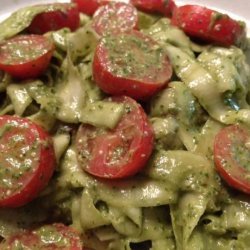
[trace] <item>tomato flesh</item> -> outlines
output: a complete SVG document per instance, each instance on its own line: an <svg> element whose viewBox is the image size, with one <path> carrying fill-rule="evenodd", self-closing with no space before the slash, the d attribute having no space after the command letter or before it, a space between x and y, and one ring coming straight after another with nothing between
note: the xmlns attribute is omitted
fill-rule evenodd
<svg viewBox="0 0 250 250"><path fill-rule="evenodd" d="M62 8L62 10L50 11L38 14L33 20L29 27L28 26L28 31L33 34L43 34L50 31L55 31L64 28L68 28L72 31L74 31L79 27L80 23L80 18L78 8L74 5L65 3L63 4L55 4Z"/></svg>
<svg viewBox="0 0 250 250"><path fill-rule="evenodd" d="M0 129L1 133L0 142L0 192L0 207L19 207L31 201L37 196L39 192L43 190L52 176L55 168L55 158L52 140L48 134L39 126L28 120L28 119L4 115L6 116L0 116Z"/></svg>
<svg viewBox="0 0 250 250"><path fill-rule="evenodd" d="M129 31L133 29L136 29L138 21L138 17L136 8L133 5L119 2L111 2L111 3L101 7L96 11L93 17L92 27L96 32L98 34L101 36L108 34L116 34Z"/></svg>
<svg viewBox="0 0 250 250"><path fill-rule="evenodd" d="M39 35L21 35L5 41L0 44L0 69L8 73L14 77L21 79L35 78L41 75L47 68L51 59L54 50L54 46L52 42L47 38L43 36Z"/></svg>
<svg viewBox="0 0 250 250"><path fill-rule="evenodd" d="M160 13L168 17L171 17L173 11L176 6L174 0L135 0L131 0L131 2L134 6L143 11L148 12L153 12Z"/></svg>
<svg viewBox="0 0 250 250"><path fill-rule="evenodd" d="M232 125L222 129L217 135L215 139L214 146L214 159L216 168L219 173L224 180L231 186L246 193L250 194L250 149L247 145L250 139L250 135L248 131L242 127L238 125Z"/></svg>
<svg viewBox="0 0 250 250"><path fill-rule="evenodd" d="M244 25L229 17L229 16L207 8L202 6L194 5L184 5L174 9L172 20L172 24L177 26L181 28L188 35L195 38L198 38L207 42L215 43L219 45L226 46L237 45L241 43L241 41L245 39L246 33Z"/></svg>
<svg viewBox="0 0 250 250"><path fill-rule="evenodd" d="M115 36L104 37L99 44L96 49L93 62L93 78L100 88L105 92L112 95L126 95L138 100L144 100L152 96L164 87L169 81L172 75L172 69L167 55L159 45L149 37L137 31L122 34Z"/></svg>
<svg viewBox="0 0 250 250"><path fill-rule="evenodd" d="M107 131L88 125L81 125L78 131L76 141L79 163L84 170L95 176L105 178L114 179L127 177L135 174L143 168L152 152L154 136L153 135L153 130L142 107L131 98L122 96L124 97L114 97L110 100L121 103L124 103L126 112L115 129Z"/></svg>
<svg viewBox="0 0 250 250"><path fill-rule="evenodd" d="M9 250L14 249L28 249L51 250L83 250L82 245L79 234L71 228L66 226L62 224L53 224L51 225L47 225L33 231L29 231L15 235L9 238L4 242L0 245L1 249Z"/></svg>

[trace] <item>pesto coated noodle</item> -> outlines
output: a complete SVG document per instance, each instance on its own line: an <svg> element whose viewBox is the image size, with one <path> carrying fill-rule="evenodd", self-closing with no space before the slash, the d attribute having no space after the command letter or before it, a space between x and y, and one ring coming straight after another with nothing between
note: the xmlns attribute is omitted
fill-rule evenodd
<svg viewBox="0 0 250 250"><path fill-rule="evenodd" d="M70 225L81 233L85 247L95 250L129 250L140 249L163 250L209 250L250 249L250 206L249 195L233 190L220 178L215 169L213 158L213 145L216 134L225 126L239 123L249 129L250 123L249 91L250 87L250 68L247 63L245 53L247 49L246 43L237 46L223 47L212 45L201 45L192 41L182 30L172 25L169 19L159 16L139 12L139 28L144 34L152 37L168 55L174 71L171 83L143 105L155 132L154 150L148 162L141 172L134 176L118 180L102 180L86 173L78 164L75 140L76 131L81 123L105 129L114 129L124 113L124 107L121 103L106 101L106 96L94 82L92 76L92 62L94 51L100 38L91 27L92 18L81 13L81 23L79 29L73 32L66 28L44 34L54 41L56 49L48 69L40 78L20 83L6 73L0 71L0 91L1 99L0 114L16 115L26 117L45 128L53 137L57 166L54 176L45 190L33 201L24 207L13 209L0 209L0 237L5 238L26 228L34 227L50 220ZM18 11L0 25L0 41L14 36L27 28L34 16L48 9L46 5L28 7Z"/></svg>

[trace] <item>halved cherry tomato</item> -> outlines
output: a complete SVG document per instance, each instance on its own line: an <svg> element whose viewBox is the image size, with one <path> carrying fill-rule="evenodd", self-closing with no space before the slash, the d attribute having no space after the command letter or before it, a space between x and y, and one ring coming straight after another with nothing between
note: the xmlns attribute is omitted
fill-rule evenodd
<svg viewBox="0 0 250 250"><path fill-rule="evenodd" d="M215 43L224 46L229 46L234 44L238 45L244 39L246 35L245 26L241 23L229 17L228 15L220 13L214 10L209 9L205 7L196 5L185 5L174 9L172 20L172 24L177 26L181 28L186 33L191 37L198 38L205 41Z"/></svg>
<svg viewBox="0 0 250 250"><path fill-rule="evenodd" d="M88 15L93 15L98 8L102 5L104 5L110 2L110 0L72 0L72 2L76 3L80 12L81 12Z"/></svg>
<svg viewBox="0 0 250 250"><path fill-rule="evenodd" d="M129 0L71 0L71 2L76 3L80 12L81 12L88 15L93 15L98 8L103 5L105 5L111 2L121 2L128 3L131 1Z"/></svg>
<svg viewBox="0 0 250 250"><path fill-rule="evenodd" d="M138 17L136 8L133 5L119 2L111 2L111 3L103 6L98 9L95 13L93 19L92 26L96 33L102 36L102 35L109 34L116 34L129 31L133 29L136 29L138 21Z"/></svg>
<svg viewBox="0 0 250 250"><path fill-rule="evenodd" d="M173 11L176 6L174 0L131 0L131 2L134 6L143 11L148 12L154 12L163 14L168 17L171 17Z"/></svg>
<svg viewBox="0 0 250 250"><path fill-rule="evenodd" d="M29 32L35 34L43 34L49 31L53 31L58 30L64 28L68 28L72 31L74 31L79 27L80 23L80 18L78 9L76 5L67 3L57 3L56 5L60 6L60 10L44 12L39 14L34 18L32 22L28 28Z"/></svg>
<svg viewBox="0 0 250 250"><path fill-rule="evenodd" d="M33 231L28 231L14 235L9 238L5 241L0 244L0 249L5 250L23 249L52 250L83 250L82 243L79 235L76 231L69 227L62 224L53 224L51 225L47 225Z"/></svg>
<svg viewBox="0 0 250 250"><path fill-rule="evenodd" d="M214 146L214 159L217 170L223 179L231 186L246 193L250 194L250 145L249 147L250 139L250 133L244 128L238 125L232 125L222 129L217 135L215 139Z"/></svg>
<svg viewBox="0 0 250 250"><path fill-rule="evenodd" d="M137 102L130 98L122 96L124 97L114 97L110 99L115 102L124 103L125 107L125 113L115 129L107 131L88 125L81 125L77 134L76 141L79 163L83 169L89 173L98 177L114 179L127 177L135 174L143 168L152 152L154 139L153 130L142 107Z"/></svg>
<svg viewBox="0 0 250 250"><path fill-rule="evenodd" d="M56 163L55 158L53 144L51 138L48 133L39 126L27 119L6 115L4 116L0 116L0 131L1 135L0 140L0 207L19 207L31 201L44 189L51 177L54 171Z"/></svg>
<svg viewBox="0 0 250 250"><path fill-rule="evenodd" d="M95 81L104 92L113 95L126 95L136 99L143 100L150 97L163 88L169 81L172 75L172 69L167 55L161 47L153 40L149 37L137 31L134 31L129 33L125 33L115 36L108 36L102 39L96 49L93 62L93 76Z"/></svg>
<svg viewBox="0 0 250 250"><path fill-rule="evenodd" d="M52 56L54 50L54 46L52 42L47 38L43 36L39 35L20 35L0 43L0 69L7 72L14 77L21 79L35 78L41 75L45 71L48 66Z"/></svg>

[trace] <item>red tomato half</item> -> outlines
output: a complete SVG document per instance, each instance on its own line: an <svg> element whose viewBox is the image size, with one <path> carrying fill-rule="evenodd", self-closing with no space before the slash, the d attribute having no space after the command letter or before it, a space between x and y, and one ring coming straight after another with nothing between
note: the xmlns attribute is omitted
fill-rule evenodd
<svg viewBox="0 0 250 250"><path fill-rule="evenodd" d="M54 46L52 42L47 38L43 36L39 35L21 35L0 43L0 70L6 71L14 77L21 79L35 78L41 75L47 68L52 56L54 50Z"/></svg>
<svg viewBox="0 0 250 250"><path fill-rule="evenodd" d="M246 193L250 194L250 146L249 148L250 135L248 131L242 127L238 125L232 125L222 129L217 135L215 139L214 146L214 159L217 170L223 179L231 186Z"/></svg>
<svg viewBox="0 0 250 250"><path fill-rule="evenodd" d="M96 33L102 36L102 35L109 34L117 34L122 32L126 32L136 28L137 27L138 19L137 11L135 7L133 5L119 2L111 2L111 3L101 7L95 12L93 19L92 26Z"/></svg>
<svg viewBox="0 0 250 250"><path fill-rule="evenodd" d="M0 207L16 207L24 205L34 199L38 194L46 186L54 171L56 164L52 140L49 135L39 126L28 120L28 119L10 116L4 115L6 116L0 116L0 132L1 130L0 144Z"/></svg>
<svg viewBox="0 0 250 250"><path fill-rule="evenodd" d="M44 226L39 229L33 231L29 231L15 235L9 238L4 242L0 244L0 249L7 250L22 249L57 250L84 250L78 233L71 228L62 224L55 224L49 225Z"/></svg>
<svg viewBox="0 0 250 250"><path fill-rule="evenodd" d="M83 169L89 173L98 177L114 179L127 177L135 174L143 168L152 152L154 136L153 135L153 130L142 107L135 101L128 97L114 97L110 100L125 104L125 113L115 129L108 131L87 125L81 125L78 131L76 140L78 156L78 160Z"/></svg>
<svg viewBox="0 0 250 250"><path fill-rule="evenodd" d="M103 5L105 5L111 2L121 2L128 3L131 1L129 0L71 0L71 2L76 3L80 12L81 12L88 15L93 15L98 8Z"/></svg>
<svg viewBox="0 0 250 250"><path fill-rule="evenodd" d="M195 5L186 5L174 9L172 20L172 24L177 26L181 28L186 33L190 36L201 39L205 41L215 43L224 46L229 46L235 44L239 44L246 35L245 26L241 23L229 17L228 15L219 13L219 12L201 6Z"/></svg>
<svg viewBox="0 0 250 250"><path fill-rule="evenodd" d="M143 100L150 97L163 88L169 81L172 75L172 69L167 55L159 45L149 37L137 31L133 31L133 32L121 34L116 36L111 36L103 38L97 47L95 52L93 64L93 76L95 81L104 92L113 95L126 95L136 99Z"/></svg>
<svg viewBox="0 0 250 250"><path fill-rule="evenodd" d="M72 2L76 3L80 12L81 12L88 15L93 15L98 8L102 5L104 5L110 2L110 0L72 0Z"/></svg>
<svg viewBox="0 0 250 250"><path fill-rule="evenodd" d="M29 32L35 34L43 34L47 32L52 31L58 30L64 28L68 28L72 31L74 31L79 27L80 23L80 18L78 9L76 5L66 3L60 4L55 4L59 6L62 9L54 11L50 11L39 14L34 18L32 22L28 28Z"/></svg>
<svg viewBox="0 0 250 250"><path fill-rule="evenodd" d="M143 11L148 12L154 12L163 14L168 17L171 17L173 11L176 6L174 0L131 0L131 2L134 6Z"/></svg>

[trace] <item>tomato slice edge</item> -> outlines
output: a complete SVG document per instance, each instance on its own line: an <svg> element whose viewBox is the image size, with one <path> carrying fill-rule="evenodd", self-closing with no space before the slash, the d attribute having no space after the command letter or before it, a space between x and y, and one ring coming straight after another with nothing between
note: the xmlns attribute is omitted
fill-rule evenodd
<svg viewBox="0 0 250 250"><path fill-rule="evenodd" d="M214 143L214 156L215 166L217 170L221 176L230 186L246 193L250 194L250 178L246 176L249 175L250 177L250 171L244 168L243 166L239 165L240 163L235 160L232 155L232 142L233 144L232 138L242 141L240 145L233 145L242 147L246 141L246 140L250 138L248 131L238 125L232 125L224 128L216 135ZM236 142L239 143L239 141Z"/></svg>
<svg viewBox="0 0 250 250"><path fill-rule="evenodd" d="M84 170L98 177L111 179L115 179L124 178L133 175L139 171L143 168L151 153L153 148L153 130L147 119L147 118L142 108L135 101L128 97L122 97L115 97L110 100L117 101L130 102L129 106L130 104L134 105L135 111L134 115L137 120L137 123L135 120L130 121L130 119L135 119L130 116L124 117L122 119L115 129L112 131L118 138L112 138L110 137L105 140L105 136L110 136L110 134L104 134L104 140L99 142L95 149L97 153L87 162L87 166L82 166ZM124 156L117 162L112 166L106 160L110 153L109 146L112 147L111 142L116 143L117 139L120 143L119 139L124 142L119 136L123 136L124 134L120 135L119 125L124 123L124 119L129 119L129 122L131 122L132 126L137 126L142 129L140 135L135 135L133 139L130 139L128 148L126 148L125 157ZM81 140L81 134L80 136L81 127L78 133L78 137L77 141ZM78 154L81 154L82 147L78 147ZM132 145L135 139L138 140L135 145ZM129 128L125 123L125 129ZM81 159L79 163L81 166ZM92 140L97 140L96 138ZM134 133L134 130L131 131ZM115 141L111 141L114 139Z"/></svg>
<svg viewBox="0 0 250 250"><path fill-rule="evenodd" d="M48 133L44 131L41 127L36 124L25 118L21 118L12 116L4 115L6 116L0 116L0 122L3 124L17 123L16 127L19 133L18 126L27 126L25 133L25 141L27 138L28 134L32 135L33 140L31 143L37 144L36 148L32 149L30 145L29 148L30 158L31 156L32 150L37 150L36 155L37 158L35 163L36 165L32 164L32 168L29 169L29 171L24 173L24 175L19 177L21 179L14 179L18 182L22 182L22 186L14 192L10 192L7 196L2 198L0 201L0 207L17 207L22 206L26 204L35 198L45 187L48 183L53 174L56 164L55 155L52 141ZM1 143L5 141L3 141L4 138L4 133L1 139ZM19 161L23 164L23 158ZM8 158L10 153L8 152Z"/></svg>
<svg viewBox="0 0 250 250"><path fill-rule="evenodd" d="M43 36L39 35L19 35L3 42L0 46L0 48L4 46L11 46L8 48L6 48L5 55L0 52L0 69L19 79L35 78L41 75L47 68L52 57L55 47L53 43L47 38ZM28 51L32 55L26 54L17 57L19 62L15 62L16 58L15 57L16 51L11 50L14 45L22 42L23 49ZM33 44L34 45L32 50L30 46ZM9 57L7 62L5 56ZM21 61L23 57L24 61Z"/></svg>

